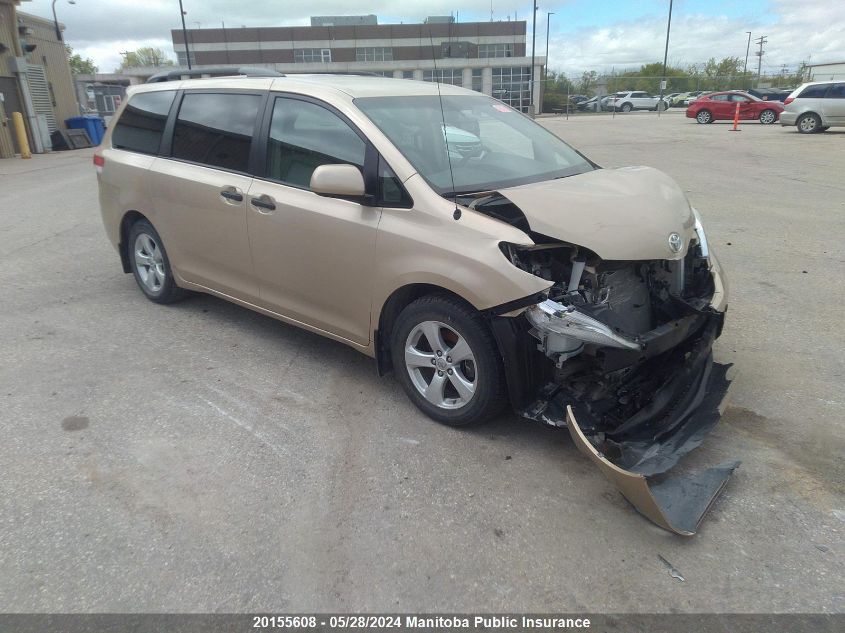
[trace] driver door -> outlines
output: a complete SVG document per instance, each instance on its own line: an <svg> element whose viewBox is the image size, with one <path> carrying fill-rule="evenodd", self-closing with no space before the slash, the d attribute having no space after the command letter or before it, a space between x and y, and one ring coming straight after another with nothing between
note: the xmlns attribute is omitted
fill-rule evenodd
<svg viewBox="0 0 845 633"><path fill-rule="evenodd" d="M338 113L317 101L293 96L271 96L268 109L264 157L265 162L249 189L247 211L249 238L262 307L295 321L362 345L368 344L370 337L371 283L373 276L376 233L380 215L380 207L364 205L362 201L322 196L310 190L311 174L321 164L352 164L364 171L365 162L372 161L375 175L377 154L358 132Z"/></svg>

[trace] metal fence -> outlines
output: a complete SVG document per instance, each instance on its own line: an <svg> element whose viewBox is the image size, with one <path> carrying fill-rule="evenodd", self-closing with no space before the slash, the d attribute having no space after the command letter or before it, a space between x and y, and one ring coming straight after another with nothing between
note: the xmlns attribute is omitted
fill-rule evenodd
<svg viewBox="0 0 845 633"><path fill-rule="evenodd" d="M560 73L539 80L543 82L542 95L542 113L615 112L609 98L616 93L631 92L644 93L652 97L658 97L661 93L661 76L642 76L632 71L599 75L594 73L568 74ZM687 100L705 92L732 90L747 92L762 99L782 101L787 94L806 81L839 80L845 81L845 73L812 73L804 71L791 74L784 73L759 77L751 72L722 75L714 75L703 73L678 74L666 77L662 92L663 100L655 99L653 109L682 108L689 104ZM634 109L649 109L643 105Z"/></svg>

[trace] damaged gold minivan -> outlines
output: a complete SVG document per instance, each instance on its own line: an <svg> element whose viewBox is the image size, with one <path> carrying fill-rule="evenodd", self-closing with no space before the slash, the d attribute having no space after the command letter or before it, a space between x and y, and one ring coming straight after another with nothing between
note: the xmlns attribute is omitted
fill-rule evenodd
<svg viewBox="0 0 845 633"><path fill-rule="evenodd" d="M676 533L691 534L737 464L728 463L696 475L668 479L664 473L699 443L718 420L728 385L725 366L713 363L712 345L721 332L727 303L726 285L697 213L673 179L647 166L604 170L527 117L496 100L455 86L374 77L300 75L274 78L222 78L155 83L133 89L96 154L102 215L109 238L146 296L157 303L172 303L189 290L206 292L342 342L375 358L379 374L393 372L413 403L435 421L456 426L487 420L509 405L522 416L555 427L568 427L574 441L648 518Z"/></svg>

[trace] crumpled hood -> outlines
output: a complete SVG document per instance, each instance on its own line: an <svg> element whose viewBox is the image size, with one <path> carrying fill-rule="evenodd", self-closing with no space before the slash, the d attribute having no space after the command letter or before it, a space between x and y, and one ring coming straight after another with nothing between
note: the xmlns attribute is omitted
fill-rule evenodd
<svg viewBox="0 0 845 633"><path fill-rule="evenodd" d="M605 260L680 259L685 255L690 239L694 234L694 217L685 195L676 182L661 171L648 167L639 166L614 169L600 169L578 175L498 190L500 194L515 204L524 214L532 231L590 249ZM677 254L669 249L669 235L677 232L683 239L683 246Z"/></svg>

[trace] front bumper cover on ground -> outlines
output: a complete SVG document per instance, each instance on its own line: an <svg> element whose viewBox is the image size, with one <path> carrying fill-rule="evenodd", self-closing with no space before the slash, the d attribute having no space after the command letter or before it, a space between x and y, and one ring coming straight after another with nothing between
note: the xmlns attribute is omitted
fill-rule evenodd
<svg viewBox="0 0 845 633"><path fill-rule="evenodd" d="M614 464L587 438L576 420L572 405L566 406L567 424L571 437L580 451L589 457L637 510L660 527L681 535L693 535L704 516L740 462L736 461L727 462L698 473L663 478L655 483L650 483L648 478L671 468L681 456L698 446L720 417L726 398L726 389L718 383L724 383L723 366L715 366L721 377L712 376L706 387L711 389L697 409L668 436L649 442L645 440L618 443L622 450L620 458Z"/></svg>
<svg viewBox="0 0 845 633"><path fill-rule="evenodd" d="M684 341L649 358L641 366L646 373L656 366L663 372L660 384L650 395L648 403L626 419L609 423L605 404L587 401L560 385L548 384L536 400L522 411L523 416L555 426L566 426L579 450L587 455L638 511L661 527L681 535L692 535L739 463L734 461L694 474L671 477L665 475L682 457L700 445L719 420L726 404L730 381L727 374L730 366L713 363L712 344L721 328L723 314L711 314L691 328L684 327ZM678 335L667 332L658 337L672 339Z"/></svg>

